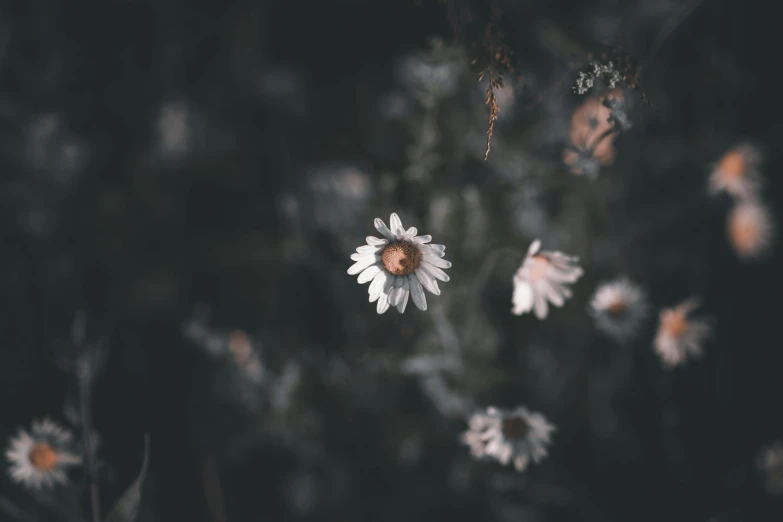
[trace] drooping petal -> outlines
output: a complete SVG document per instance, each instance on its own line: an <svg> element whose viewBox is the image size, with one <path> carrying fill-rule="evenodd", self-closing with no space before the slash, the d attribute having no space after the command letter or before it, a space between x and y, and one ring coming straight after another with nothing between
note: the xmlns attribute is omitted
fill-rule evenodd
<svg viewBox="0 0 783 522"><path fill-rule="evenodd" d="M374 277L368 289L368 293L370 297L370 302L374 302L378 297L382 291L388 279L392 277L389 273L383 270Z"/></svg>
<svg viewBox="0 0 783 522"><path fill-rule="evenodd" d="M426 297L423 290L422 286L418 278L413 274L407 275L410 291L411 296L414 303L420 310L425 311L427 308Z"/></svg>
<svg viewBox="0 0 783 522"><path fill-rule="evenodd" d="M535 239L531 244L528 249L527 254L528 257L537 254L541 247L541 242L539 239Z"/></svg>
<svg viewBox="0 0 783 522"><path fill-rule="evenodd" d="M515 315L521 315L528 312L532 309L534 300L532 286L526 281L523 281L515 283L512 298L512 313Z"/></svg>
<svg viewBox="0 0 783 522"><path fill-rule="evenodd" d="M399 278L403 280L402 295L398 299L397 305L397 309L399 313L404 313L406 308L410 292L410 286L409 288L408 277L404 278Z"/></svg>

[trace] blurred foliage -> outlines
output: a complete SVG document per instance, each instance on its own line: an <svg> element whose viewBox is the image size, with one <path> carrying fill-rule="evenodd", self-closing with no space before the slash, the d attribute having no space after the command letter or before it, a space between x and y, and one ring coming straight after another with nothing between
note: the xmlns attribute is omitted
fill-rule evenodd
<svg viewBox="0 0 783 522"><path fill-rule="evenodd" d="M369 520L601 521L616 520L778 520L783 504L767 493L753 463L761 447L783 437L783 420L773 404L782 391L776 323L780 285L778 249L759 263L740 262L725 240L728 201L705 193L710 164L738 141L750 139L764 150L765 200L773 206L781 200L778 89L774 74L777 19L762 6L732 1L495 2L467 1L183 2L33 0L0 7L0 146L2 150L2 268L1 437L45 413L70 423L79 418L76 382L56 365L78 310L106 330L106 367L95 377L93 422L101 438L101 495L107 507L138 474L143 433L153 441L138 521ZM451 278L427 310L377 314L353 276L346 275L350 253L392 212L447 247ZM597 282L626 275L643 286L656 310L697 294L718 326L703 360L666 372L653 352L654 316L630 345L617 345L596 329L585 309ZM623 86L631 128L611 137L616 156L591 178L571 173L562 160L574 112L587 99L572 92L579 73L604 54L629 58L639 76ZM521 405L543 412L558 427L548 459L521 474L492 463L474 462L458 438L473 407ZM580 256L585 270L571 300L545 320L511 316L511 279L529 243L540 236L545 248ZM496 23L513 65L495 95L498 111L487 161L487 78L479 82L486 23ZM0 483L0 513L35 520L62 520L49 505L32 498L4 476ZM86 478L75 475L73 485L57 494L87 508Z"/></svg>

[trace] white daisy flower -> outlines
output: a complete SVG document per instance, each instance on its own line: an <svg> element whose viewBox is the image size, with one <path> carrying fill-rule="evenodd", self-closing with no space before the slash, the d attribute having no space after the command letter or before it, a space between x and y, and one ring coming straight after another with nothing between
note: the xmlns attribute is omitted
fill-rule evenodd
<svg viewBox="0 0 783 522"><path fill-rule="evenodd" d="M469 446L472 454L475 458L493 458L505 466L513 460L514 467L519 471L524 471L531 460L537 463L545 457L552 433L557 428L548 422L542 414L530 411L521 406L511 411L488 407L485 413L481 412L476 413L469 419L469 429L461 435L461 442Z"/></svg>
<svg viewBox="0 0 783 522"><path fill-rule="evenodd" d="M727 235L730 243L738 257L747 260L761 257L769 248L773 242L774 230L773 219L769 210L761 203L752 199L748 199L737 204L732 210L727 219Z"/></svg>
<svg viewBox="0 0 783 522"><path fill-rule="evenodd" d="M703 319L694 319L687 316L699 306L699 299L692 298L671 309L665 309L660 312L660 322L654 343L654 347L664 364L669 368L683 364L688 357L701 357L703 350L703 343L710 333L711 329L709 322Z"/></svg>
<svg viewBox="0 0 783 522"><path fill-rule="evenodd" d="M648 315L649 307L645 294L641 288L626 278L623 278L599 285L590 303L590 313L595 319L596 327L603 331L620 342L624 342L630 339L638 330L641 324Z"/></svg>
<svg viewBox="0 0 783 522"><path fill-rule="evenodd" d="M368 291L370 303L377 301L377 312L382 315L391 306L395 306L400 313L404 312L410 295L416 307L422 310L428 309L423 288L436 295L441 295L437 280L447 282L450 278L442 269L452 267L451 262L442 259L445 254L445 245L428 244L433 237L427 235L417 236L417 229L413 227L405 230L397 214L393 212L390 217L390 229L381 219L375 218L375 228L385 237L381 239L371 236L366 237L367 245L357 247L357 252L350 257L356 262L346 271L351 275L359 274L358 283L363 284L371 281Z"/></svg>
<svg viewBox="0 0 783 522"><path fill-rule="evenodd" d="M573 293L564 284L575 283L583 274L583 270L578 265L578 258L569 256L559 252L540 251L541 241L537 239L530 245L525 259L515 274L513 280L514 289L512 297L512 313L517 316L534 310L536 316L540 319L546 318L548 311L548 302L560 308Z"/></svg>
<svg viewBox="0 0 783 522"><path fill-rule="evenodd" d="M71 432L61 427L47 418L40 421L33 421L30 434L21 428L16 437L11 438L5 455L10 463L9 473L13 480L33 489L39 489L43 487L51 487L57 484L65 484L68 480L65 471L67 467L82 464L82 457L74 452L73 436Z"/></svg>
<svg viewBox="0 0 783 522"><path fill-rule="evenodd" d="M729 150L713 165L711 174L708 181L708 191L712 194L724 192L736 198L743 199L755 196L761 187L762 179L758 169L761 158L761 152L750 144L741 144Z"/></svg>
<svg viewBox="0 0 783 522"><path fill-rule="evenodd" d="M783 495L783 445L779 440L772 445L766 448L759 454L756 464L757 468L763 475L764 486L766 491L773 495Z"/></svg>

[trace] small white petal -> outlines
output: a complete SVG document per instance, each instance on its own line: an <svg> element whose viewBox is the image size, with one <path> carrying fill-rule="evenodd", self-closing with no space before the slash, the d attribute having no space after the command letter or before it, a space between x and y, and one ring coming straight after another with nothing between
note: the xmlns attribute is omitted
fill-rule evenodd
<svg viewBox="0 0 783 522"><path fill-rule="evenodd" d="M370 302L377 300L378 296L382 291L388 279L392 277L389 273L383 270L375 276L373 280L368 289L368 293L370 296Z"/></svg>
<svg viewBox="0 0 783 522"><path fill-rule="evenodd" d="M534 292L534 311L537 318L541 320L545 319L548 313L548 307L547 302L545 298L537 287Z"/></svg>
<svg viewBox="0 0 783 522"><path fill-rule="evenodd" d="M399 217L396 213L392 213L390 217L390 225L389 227L391 231L397 239L402 239L402 237L405 232L405 230L402 225L401 221Z"/></svg>
<svg viewBox="0 0 783 522"><path fill-rule="evenodd" d="M377 246L382 246L388 244L388 240L384 239L382 239L372 236L366 236L366 241L368 245Z"/></svg>
<svg viewBox="0 0 783 522"><path fill-rule="evenodd" d="M368 282L374 279L379 273L383 271L380 263L375 263L377 264L372 265L363 271L359 276L357 280L358 284L363 284Z"/></svg>
<svg viewBox="0 0 783 522"><path fill-rule="evenodd" d="M440 268L444 268L447 269L451 267L452 263L444 259L434 256L427 254L423 255L423 261L430 264Z"/></svg>
<svg viewBox="0 0 783 522"><path fill-rule="evenodd" d="M534 300L533 295L533 291L531 285L525 281L521 281L519 282L515 282L512 300L513 305L512 312L515 315L522 315L523 313L527 313L532 309Z"/></svg>
<svg viewBox="0 0 783 522"><path fill-rule="evenodd" d="M411 227L405 231L403 236L407 239L411 240L416 236L418 231L416 227Z"/></svg>
<svg viewBox="0 0 783 522"><path fill-rule="evenodd" d="M541 242L538 238L531 243L528 250L527 255L527 256L531 256L534 255L540 250L541 246Z"/></svg>
<svg viewBox="0 0 783 522"><path fill-rule="evenodd" d="M397 309L399 313L404 313L406 308L410 292L410 286L409 288L408 277L404 278L399 278L403 280L402 295L398 299L397 305Z"/></svg>
<svg viewBox="0 0 783 522"><path fill-rule="evenodd" d="M360 253L358 252L351 255L350 258L355 261L359 261L365 258L371 258L378 257L380 261L380 256L377 255L373 253Z"/></svg>
<svg viewBox="0 0 783 522"><path fill-rule="evenodd" d="M444 257L445 253L445 248L441 245L434 245L420 244L419 249L423 254L427 255L431 255L435 257ZM440 247L442 248L435 248Z"/></svg>
<svg viewBox="0 0 783 522"><path fill-rule="evenodd" d="M357 248L355 252L362 254L374 254L382 251L384 247L382 246L363 245Z"/></svg>
<svg viewBox="0 0 783 522"><path fill-rule="evenodd" d="M428 271L433 277L439 280L445 282L449 282L450 278L444 271L437 267L431 264L425 262L421 265L421 269Z"/></svg>
<svg viewBox="0 0 783 522"><path fill-rule="evenodd" d="M394 277L389 277L385 283L377 304L377 313L381 314L385 313L388 309L390 305L389 300L389 294L391 287L394 283Z"/></svg>
<svg viewBox="0 0 783 522"><path fill-rule="evenodd" d="M432 236L430 235L420 235L422 236L417 236L412 239L415 243L423 244L428 243L432 240Z"/></svg>
<svg viewBox="0 0 783 522"><path fill-rule="evenodd" d="M421 284L418 278L413 274L409 274L407 277L408 279L410 291L411 296L414 303L420 310L424 311L427 309L426 298Z"/></svg>
<svg viewBox="0 0 783 522"><path fill-rule="evenodd" d="M374 222L375 227L378 231L380 233L388 240L392 241L396 239L396 237L389 229L384 222L380 218L376 218Z"/></svg>
<svg viewBox="0 0 783 522"><path fill-rule="evenodd" d="M432 293L436 295L440 295L440 290L434 277L428 272L424 270L421 267L415 271L415 273L423 287Z"/></svg>
<svg viewBox="0 0 783 522"><path fill-rule="evenodd" d="M354 275L358 274L367 268L380 260L380 256L368 256L358 261L348 269L347 273L350 275Z"/></svg>

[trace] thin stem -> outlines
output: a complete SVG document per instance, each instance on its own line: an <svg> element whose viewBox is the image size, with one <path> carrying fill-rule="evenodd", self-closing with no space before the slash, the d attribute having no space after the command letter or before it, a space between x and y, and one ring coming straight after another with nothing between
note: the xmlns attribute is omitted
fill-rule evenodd
<svg viewBox="0 0 783 522"><path fill-rule="evenodd" d="M214 454L210 453L204 457L202 464L202 476L204 492L211 515L214 522L227 522L227 518L225 512L225 504L219 477L217 470L217 466Z"/></svg>
<svg viewBox="0 0 783 522"><path fill-rule="evenodd" d="M81 372L76 376L79 382L80 400L80 407L82 419L82 430L83 440L87 462L86 468L88 479L90 483L90 491L92 514L92 522L100 522L100 508L99 489L97 481L95 447L93 439L93 434L91 394L91 382L89 378L88 372Z"/></svg>

